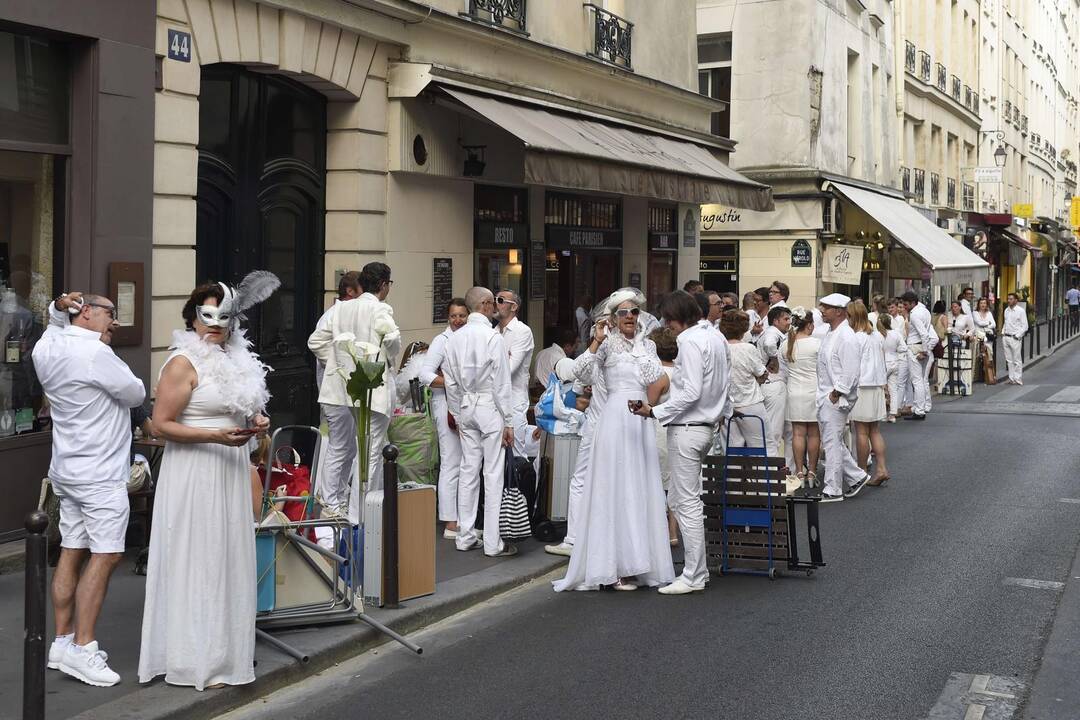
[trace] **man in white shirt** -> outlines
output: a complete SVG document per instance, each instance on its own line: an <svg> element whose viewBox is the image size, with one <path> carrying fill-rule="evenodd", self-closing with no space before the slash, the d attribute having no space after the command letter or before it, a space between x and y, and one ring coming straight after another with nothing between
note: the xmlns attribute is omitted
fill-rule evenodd
<svg viewBox="0 0 1080 720"><path fill-rule="evenodd" d="M119 683L119 676L109 668L96 640L95 627L111 575L123 556L129 511L126 483L130 474L131 408L140 406L145 398L145 385L110 348L114 328L118 326L115 305L105 297L73 293L62 296L49 307L49 325L32 352L33 365L49 403L52 423L52 456L48 475L60 503L61 553L52 584L56 637L49 651L48 665L91 685L105 687Z"/></svg>
<svg viewBox="0 0 1080 720"><path fill-rule="evenodd" d="M323 468L325 482L319 482L324 506L338 512L349 511L350 519L359 523L359 486L353 494L357 499L357 507L350 507L350 492L352 465L357 453L357 430L352 409L354 405L346 389L347 377L356 367L342 340L346 338L355 343L364 343L370 354L360 359L383 361L386 366L383 384L373 391L371 403L371 427L369 436L368 489L382 489L383 450L395 395L391 370L400 351L400 332L394 320L392 307L385 302L392 285L390 268L379 261L364 265L359 280L363 292L359 297L336 304L330 310L324 327L316 329L309 338L308 347L326 367L318 401L325 407L336 406L342 410L330 409L341 420L330 427L326 461Z"/></svg>
<svg viewBox="0 0 1080 720"><path fill-rule="evenodd" d="M334 305L344 301L356 298L362 293L359 282L360 273L356 271L349 271L343 274L338 286L338 296L331 307L326 310L316 323L315 330L324 329L329 321L330 313ZM317 387L321 389L322 382L325 371L325 363L316 358L316 375ZM328 419L328 426L331 422L326 413L327 407L321 406L324 416Z"/></svg>
<svg viewBox="0 0 1080 720"><path fill-rule="evenodd" d="M861 366L861 350L853 331L847 321L847 307L851 299L837 292L820 299L819 306L823 317L830 329L819 349L817 370L818 378L817 407L822 445L825 453L825 472L821 502L837 502L856 495L870 478L858 465L843 437L849 416L857 397Z"/></svg>
<svg viewBox="0 0 1080 720"><path fill-rule="evenodd" d="M1007 297L1007 305L1003 317L1002 333L1005 357L1009 377L1008 382L1012 384L1022 385L1023 364L1022 359L1022 340L1029 328L1026 309L1019 305L1018 295L1010 292Z"/></svg>
<svg viewBox="0 0 1080 720"><path fill-rule="evenodd" d="M788 285L780 281L774 281L767 290L767 301L769 305L769 310L779 307L788 307L787 302L790 296L790 289Z"/></svg>
<svg viewBox="0 0 1080 720"><path fill-rule="evenodd" d="M1076 329L1080 320L1080 283L1074 281L1071 288L1066 293L1066 302L1068 306L1070 321L1071 326Z"/></svg>
<svg viewBox="0 0 1080 720"><path fill-rule="evenodd" d="M575 310L575 320L581 344L587 345L591 336L593 321L591 316L592 308L592 300L590 295L581 296L580 302Z"/></svg>
<svg viewBox="0 0 1080 720"><path fill-rule="evenodd" d="M791 323L791 312L786 306L778 303L771 308L767 316L768 325L759 337L757 346L763 362L768 370L768 378L761 388L766 410L766 443L768 447L779 448L783 439L788 438L784 443L786 463L789 468L795 467L790 438L791 434L790 423L785 423L787 390L786 379L780 369L781 348L786 348L787 333Z"/></svg>
<svg viewBox="0 0 1080 720"><path fill-rule="evenodd" d="M970 287L965 287L962 292L959 298L961 305L963 314L969 317L972 317L975 303L974 300L974 289Z"/></svg>
<svg viewBox="0 0 1080 720"><path fill-rule="evenodd" d="M702 591L709 578L707 566L703 516L701 464L712 443L714 429L726 408L728 389L728 367L727 344L723 336L702 317L697 302L685 293L674 292L663 299L660 312L670 329L677 334L678 351L668 399L654 408L645 403L635 412L645 417L654 417L666 428L670 474L668 505L678 521L684 544L684 571L676 580L658 591L663 594L676 595Z"/></svg>
<svg viewBox="0 0 1080 720"><path fill-rule="evenodd" d="M932 407L932 403L929 382L929 376L933 360L932 352L939 340L932 326L932 317L930 312L918 299L917 295L912 291L907 291L900 297L909 313L907 342L909 349L910 376L913 390L913 413L906 418L913 420L923 420Z"/></svg>
<svg viewBox="0 0 1080 720"><path fill-rule="evenodd" d="M514 454L523 458L526 454L525 447L528 434L527 414L529 403L529 370L534 348L533 331L516 317L520 307L520 297L512 291L502 290L495 297L499 331L505 344L510 363L512 394L514 409L513 425L515 434L514 447Z"/></svg>
<svg viewBox="0 0 1080 720"><path fill-rule="evenodd" d="M552 345L536 354L533 375L533 381L537 384L546 389L550 376L559 360L574 355L578 345L578 333L576 329L563 327L556 330L555 341Z"/></svg>
<svg viewBox="0 0 1080 720"><path fill-rule="evenodd" d="M470 314L464 327L454 333L447 342L442 367L448 407L455 420L461 441L462 457L458 482L458 533L455 546L462 552L481 546L475 528L479 494L479 479L482 473L485 488L483 548L485 555L495 557L517 555L516 547L503 544L499 530L499 519L503 482L505 449L514 444L513 416L516 411L511 384L510 361L503 340L490 324L495 312L495 299L490 290L475 286L464 296Z"/></svg>

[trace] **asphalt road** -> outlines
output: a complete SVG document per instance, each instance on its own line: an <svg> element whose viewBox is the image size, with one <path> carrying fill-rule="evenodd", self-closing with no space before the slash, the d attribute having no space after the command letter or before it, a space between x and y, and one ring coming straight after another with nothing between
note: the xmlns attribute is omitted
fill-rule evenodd
<svg viewBox="0 0 1080 720"><path fill-rule="evenodd" d="M419 658L391 644L226 716L238 719L370 717L570 718L617 717L872 720L898 718L962 719L969 710L960 695L985 677L986 719L1016 717L1034 676L1065 582L1080 541L1080 418L993 410L995 393L978 386L976 397L941 404L927 421L886 427L892 481L883 489L868 488L855 499L820 508L826 567L810 578L795 574L771 582L763 578L714 576L705 594L668 598L651 591L554 594L546 582L537 582L418 634L426 652ZM1079 344L1041 363L1025 377L1026 385L1063 388L1080 383Z"/></svg>

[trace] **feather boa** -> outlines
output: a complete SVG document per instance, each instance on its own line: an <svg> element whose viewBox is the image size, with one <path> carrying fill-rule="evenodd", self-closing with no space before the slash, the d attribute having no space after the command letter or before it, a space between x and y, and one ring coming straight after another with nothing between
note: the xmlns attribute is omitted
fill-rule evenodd
<svg viewBox="0 0 1080 720"><path fill-rule="evenodd" d="M249 349L252 344L247 339L243 329L238 328L231 333L224 347L205 342L193 331L174 331L171 349L186 355L193 363L201 381L215 385L225 408L230 412L250 417L264 411L270 397L265 380L269 367L260 361L259 357Z"/></svg>

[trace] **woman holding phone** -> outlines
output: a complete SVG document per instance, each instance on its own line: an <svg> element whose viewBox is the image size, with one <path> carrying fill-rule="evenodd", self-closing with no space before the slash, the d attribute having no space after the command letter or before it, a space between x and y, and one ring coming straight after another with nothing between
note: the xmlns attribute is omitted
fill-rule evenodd
<svg viewBox="0 0 1080 720"><path fill-rule="evenodd" d="M158 478L149 555L139 671L140 683L164 674L166 683L203 689L228 684L237 685L253 682L256 602L256 568L248 442L268 431L269 419L262 413L269 398L265 381L266 367L253 352L236 318L245 307L237 291L218 283L196 287L181 311L187 330L174 332L172 350L159 375L153 421L166 446Z"/></svg>
<svg viewBox="0 0 1080 720"><path fill-rule="evenodd" d="M639 322L641 308L634 292L618 290L609 297L604 318L596 324L594 336L585 352L575 360L575 372L583 383L601 374L607 397L595 428L579 512L579 525L566 577L554 584L555 590L596 590L605 585L624 591L634 590L640 585L655 586L668 584L674 580L663 490L654 429L651 420L632 414L650 394L658 396L662 388L658 382L664 374L653 341L645 337Z"/></svg>

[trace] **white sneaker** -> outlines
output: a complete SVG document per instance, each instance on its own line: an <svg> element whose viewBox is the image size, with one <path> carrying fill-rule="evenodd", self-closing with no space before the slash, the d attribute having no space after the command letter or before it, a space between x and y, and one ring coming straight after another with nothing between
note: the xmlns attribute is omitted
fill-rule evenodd
<svg viewBox="0 0 1080 720"><path fill-rule="evenodd" d="M566 556L568 557L572 555L573 545L563 542L557 545L546 545L544 549L546 553L555 555Z"/></svg>
<svg viewBox="0 0 1080 720"><path fill-rule="evenodd" d="M98 649L98 643L95 641L81 647L76 645L72 642L66 650L59 664L59 670L89 685L100 687L110 687L120 682L120 676L107 666L107 653Z"/></svg>
<svg viewBox="0 0 1080 720"><path fill-rule="evenodd" d="M688 582L681 576L673 582L666 586L659 588L658 593L668 595L676 595L689 594L695 592L702 592L705 588L705 584L693 585Z"/></svg>
<svg viewBox="0 0 1080 720"><path fill-rule="evenodd" d="M444 528L443 533L443 538L449 540L458 538L458 531Z"/></svg>
<svg viewBox="0 0 1080 720"><path fill-rule="evenodd" d="M57 636L50 645L48 656L47 669L58 670L64 654L68 646L72 643L74 635L70 634L63 636Z"/></svg>

